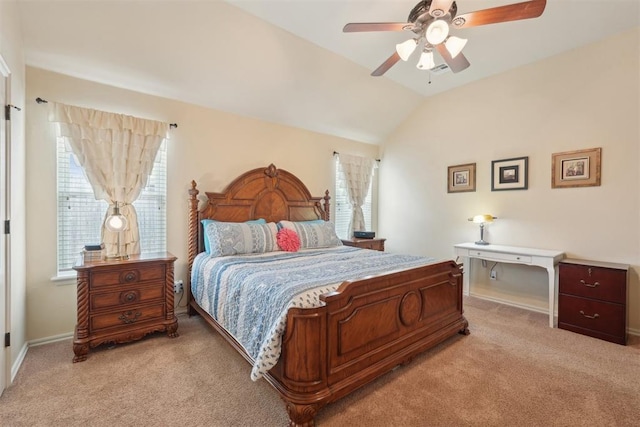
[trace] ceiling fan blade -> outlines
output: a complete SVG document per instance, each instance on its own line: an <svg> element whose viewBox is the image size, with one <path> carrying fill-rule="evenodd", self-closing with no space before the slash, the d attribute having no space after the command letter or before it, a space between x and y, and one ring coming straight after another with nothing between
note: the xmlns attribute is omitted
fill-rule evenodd
<svg viewBox="0 0 640 427"><path fill-rule="evenodd" d="M453 73L457 73L469 67L470 63L462 53L460 53L453 59L450 54L446 48L444 44L439 44L435 46L438 52L450 68Z"/></svg>
<svg viewBox="0 0 640 427"><path fill-rule="evenodd" d="M436 18L441 17L448 13L452 5L453 0L432 0L429 10L429 14Z"/></svg>
<svg viewBox="0 0 640 427"><path fill-rule="evenodd" d="M388 22L386 23L349 23L344 26L343 32L357 32L380 31L396 31L411 30L415 27L413 24L405 22Z"/></svg>
<svg viewBox="0 0 640 427"><path fill-rule="evenodd" d="M390 57L375 70L370 74L373 76L381 76L387 71L401 59L398 53L394 52Z"/></svg>
<svg viewBox="0 0 640 427"><path fill-rule="evenodd" d="M546 0L533 0L525 2L519 3L476 11L456 16L451 24L456 28L467 28L484 25L539 17L543 12L546 6Z"/></svg>

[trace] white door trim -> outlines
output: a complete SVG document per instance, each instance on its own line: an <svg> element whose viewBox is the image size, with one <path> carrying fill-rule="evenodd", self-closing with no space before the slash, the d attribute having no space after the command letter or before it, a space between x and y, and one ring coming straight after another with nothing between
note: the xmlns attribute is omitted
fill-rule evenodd
<svg viewBox="0 0 640 427"><path fill-rule="evenodd" d="M10 234L5 234L3 222L10 219L10 195L11 133L11 123L1 116L3 126L0 127L0 178L0 224L0 272L0 396L11 380L11 346L5 346L4 339L6 333L10 331L10 255ZM0 85L5 86L0 94L0 104L2 108L2 114L4 117L6 106L10 104L10 80L11 76L10 69L1 54L0 57Z"/></svg>

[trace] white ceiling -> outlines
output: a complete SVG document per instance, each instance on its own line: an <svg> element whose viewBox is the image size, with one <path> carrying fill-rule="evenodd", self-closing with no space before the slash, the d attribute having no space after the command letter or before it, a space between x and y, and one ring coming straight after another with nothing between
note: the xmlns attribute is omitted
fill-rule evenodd
<svg viewBox="0 0 640 427"><path fill-rule="evenodd" d="M414 33L342 33L342 27L349 22L404 22L418 0L258 0L196 1L20 0L26 64L77 77L208 107L369 143L379 143L397 127L426 97L599 40L640 25L640 0L549 0L542 16L538 18L457 30L454 34L470 39L463 52L472 66L461 72L433 76L429 85L429 73L415 69L418 55L397 64L382 77L370 77L370 73L393 53L395 44L410 37ZM458 0L458 14L518 2L514 0ZM597 72L597 57L593 68Z"/></svg>

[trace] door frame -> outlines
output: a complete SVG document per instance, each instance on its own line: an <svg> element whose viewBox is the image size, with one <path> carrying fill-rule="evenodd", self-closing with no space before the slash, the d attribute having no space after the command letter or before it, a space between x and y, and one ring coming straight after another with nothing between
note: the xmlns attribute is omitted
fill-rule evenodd
<svg viewBox="0 0 640 427"><path fill-rule="evenodd" d="M5 117L1 118L3 126L0 127L0 226L4 229L0 230L0 330L2 342L0 342L0 395L11 382L11 346L5 346L4 339L6 333L10 331L11 307L10 300L11 291L10 280L10 234L5 233L4 227L5 221L10 221L10 213L11 187L10 183L11 163L11 122ZM4 99L0 99L0 103L3 108L10 108L11 96L10 92L11 86L11 72L4 58L0 54L0 85L4 85Z"/></svg>

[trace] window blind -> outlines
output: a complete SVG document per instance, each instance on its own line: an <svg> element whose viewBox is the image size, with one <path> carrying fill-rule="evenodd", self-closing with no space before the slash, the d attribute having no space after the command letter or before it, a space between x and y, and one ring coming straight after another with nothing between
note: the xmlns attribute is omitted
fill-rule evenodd
<svg viewBox="0 0 640 427"><path fill-rule="evenodd" d="M58 274L72 271L72 267L77 261L85 244L100 244L100 229L108 206L106 201L95 199L92 188L71 149L61 137L57 139L57 182L58 190L57 219L58 243L57 266ZM139 198L133 204L136 208L140 233L141 252L166 251L166 188L167 174L166 141L163 141L156 157L153 170Z"/></svg>
<svg viewBox="0 0 640 427"><path fill-rule="evenodd" d="M345 239L353 237L348 235L348 231L352 213L352 207L350 203L344 174L337 156L335 159L335 184L334 200L335 214L333 220L338 237ZM365 203L362 207L367 230L362 231L372 231L372 190L374 181L377 177L374 168L372 177Z"/></svg>

